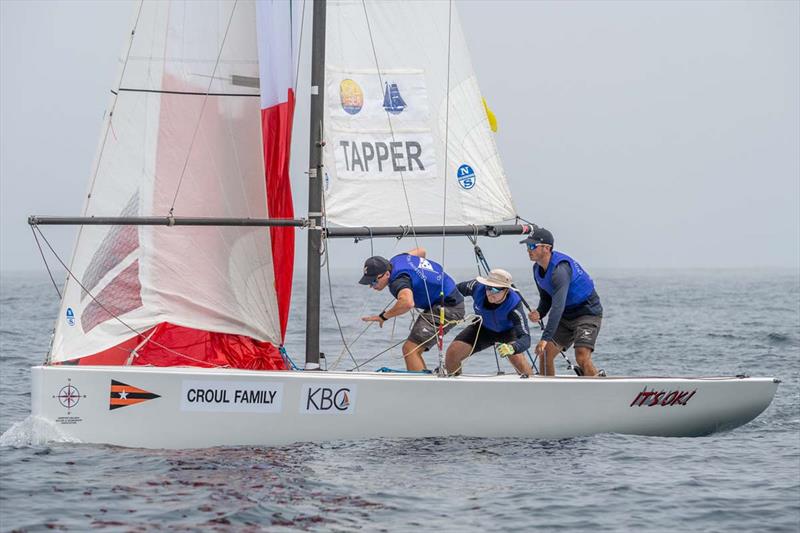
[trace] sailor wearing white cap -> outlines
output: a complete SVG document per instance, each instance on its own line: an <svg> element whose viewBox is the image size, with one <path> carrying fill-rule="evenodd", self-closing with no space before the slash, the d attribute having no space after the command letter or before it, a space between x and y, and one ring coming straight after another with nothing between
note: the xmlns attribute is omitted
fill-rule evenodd
<svg viewBox="0 0 800 533"><path fill-rule="evenodd" d="M457 288L462 295L472 297L474 310L481 320L470 325L460 332L448 348L446 355L446 367L449 374L460 373L463 360L472 354L483 350L498 343L497 352L502 357L507 357L517 372L528 376L532 374L532 368L527 358L522 354L530 347L531 341L526 317L523 309L522 298L512 286L512 276L507 271L500 269L492 269L487 276L457 284Z"/></svg>

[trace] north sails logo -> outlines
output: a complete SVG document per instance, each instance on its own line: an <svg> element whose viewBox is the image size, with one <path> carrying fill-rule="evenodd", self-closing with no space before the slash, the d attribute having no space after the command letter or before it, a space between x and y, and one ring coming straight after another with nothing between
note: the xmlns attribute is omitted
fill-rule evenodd
<svg viewBox="0 0 800 533"><path fill-rule="evenodd" d="M109 410L114 410L119 408L144 402L153 399L158 398L161 396L150 392L112 379L111 384Z"/></svg>

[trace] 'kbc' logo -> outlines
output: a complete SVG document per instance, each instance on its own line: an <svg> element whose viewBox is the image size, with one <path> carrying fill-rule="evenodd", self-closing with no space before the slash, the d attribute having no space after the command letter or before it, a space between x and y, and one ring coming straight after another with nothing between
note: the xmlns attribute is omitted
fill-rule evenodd
<svg viewBox="0 0 800 533"><path fill-rule="evenodd" d="M355 399L354 395L355 391L351 386L318 386L306 385L304 388L304 393L302 397L301 411L309 413L330 414L347 414L353 410Z"/></svg>

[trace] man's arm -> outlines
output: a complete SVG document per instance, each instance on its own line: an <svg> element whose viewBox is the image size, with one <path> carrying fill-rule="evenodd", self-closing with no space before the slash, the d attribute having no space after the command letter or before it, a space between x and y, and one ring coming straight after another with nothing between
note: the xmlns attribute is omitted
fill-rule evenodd
<svg viewBox="0 0 800 533"><path fill-rule="evenodd" d="M411 250L406 253L409 255L415 256L419 257L424 258L426 257L426 250L423 248L419 247Z"/></svg>
<svg viewBox="0 0 800 533"><path fill-rule="evenodd" d="M547 315L550 309L552 304L552 297L537 285L538 290L540 299L536 310L539 314L541 318Z"/></svg>
<svg viewBox="0 0 800 533"><path fill-rule="evenodd" d="M457 284L456 288L460 292L462 296L472 296L474 289L475 285L477 284L477 280L473 279L473 280L462 282Z"/></svg>
<svg viewBox="0 0 800 533"><path fill-rule="evenodd" d="M553 287L555 291L551 298L552 302L550 313L546 326L542 335L541 340L548 341L552 340L565 308L566 300L572 274L571 266L566 262L561 262L554 270L551 278Z"/></svg>
<svg viewBox="0 0 800 533"><path fill-rule="evenodd" d="M386 319L393 318L404 314L413 308L414 308L415 304L412 290L408 288L403 288L398 292L397 301L394 306L384 312L383 315Z"/></svg>
<svg viewBox="0 0 800 533"><path fill-rule="evenodd" d="M531 340L528 324L523 307L521 302L509 312L508 317L514 325L513 327L516 335L516 340L510 343L514 348L514 353L522 353L530 348Z"/></svg>
<svg viewBox="0 0 800 533"><path fill-rule="evenodd" d="M362 317L362 321L371 322L378 322L381 327L385 321L391 318L399 316L407 312L415 306L410 277L404 274L400 274L397 278L388 285L389 291L397 300L394 306L386 310L380 315L374 315Z"/></svg>

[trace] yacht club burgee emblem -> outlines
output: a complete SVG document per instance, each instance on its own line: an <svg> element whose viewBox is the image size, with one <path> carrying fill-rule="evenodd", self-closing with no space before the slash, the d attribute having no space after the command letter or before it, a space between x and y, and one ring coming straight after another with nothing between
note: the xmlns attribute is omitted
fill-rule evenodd
<svg viewBox="0 0 800 533"><path fill-rule="evenodd" d="M114 410L123 407L140 403L160 397L159 395L112 379L111 384L109 410Z"/></svg>

